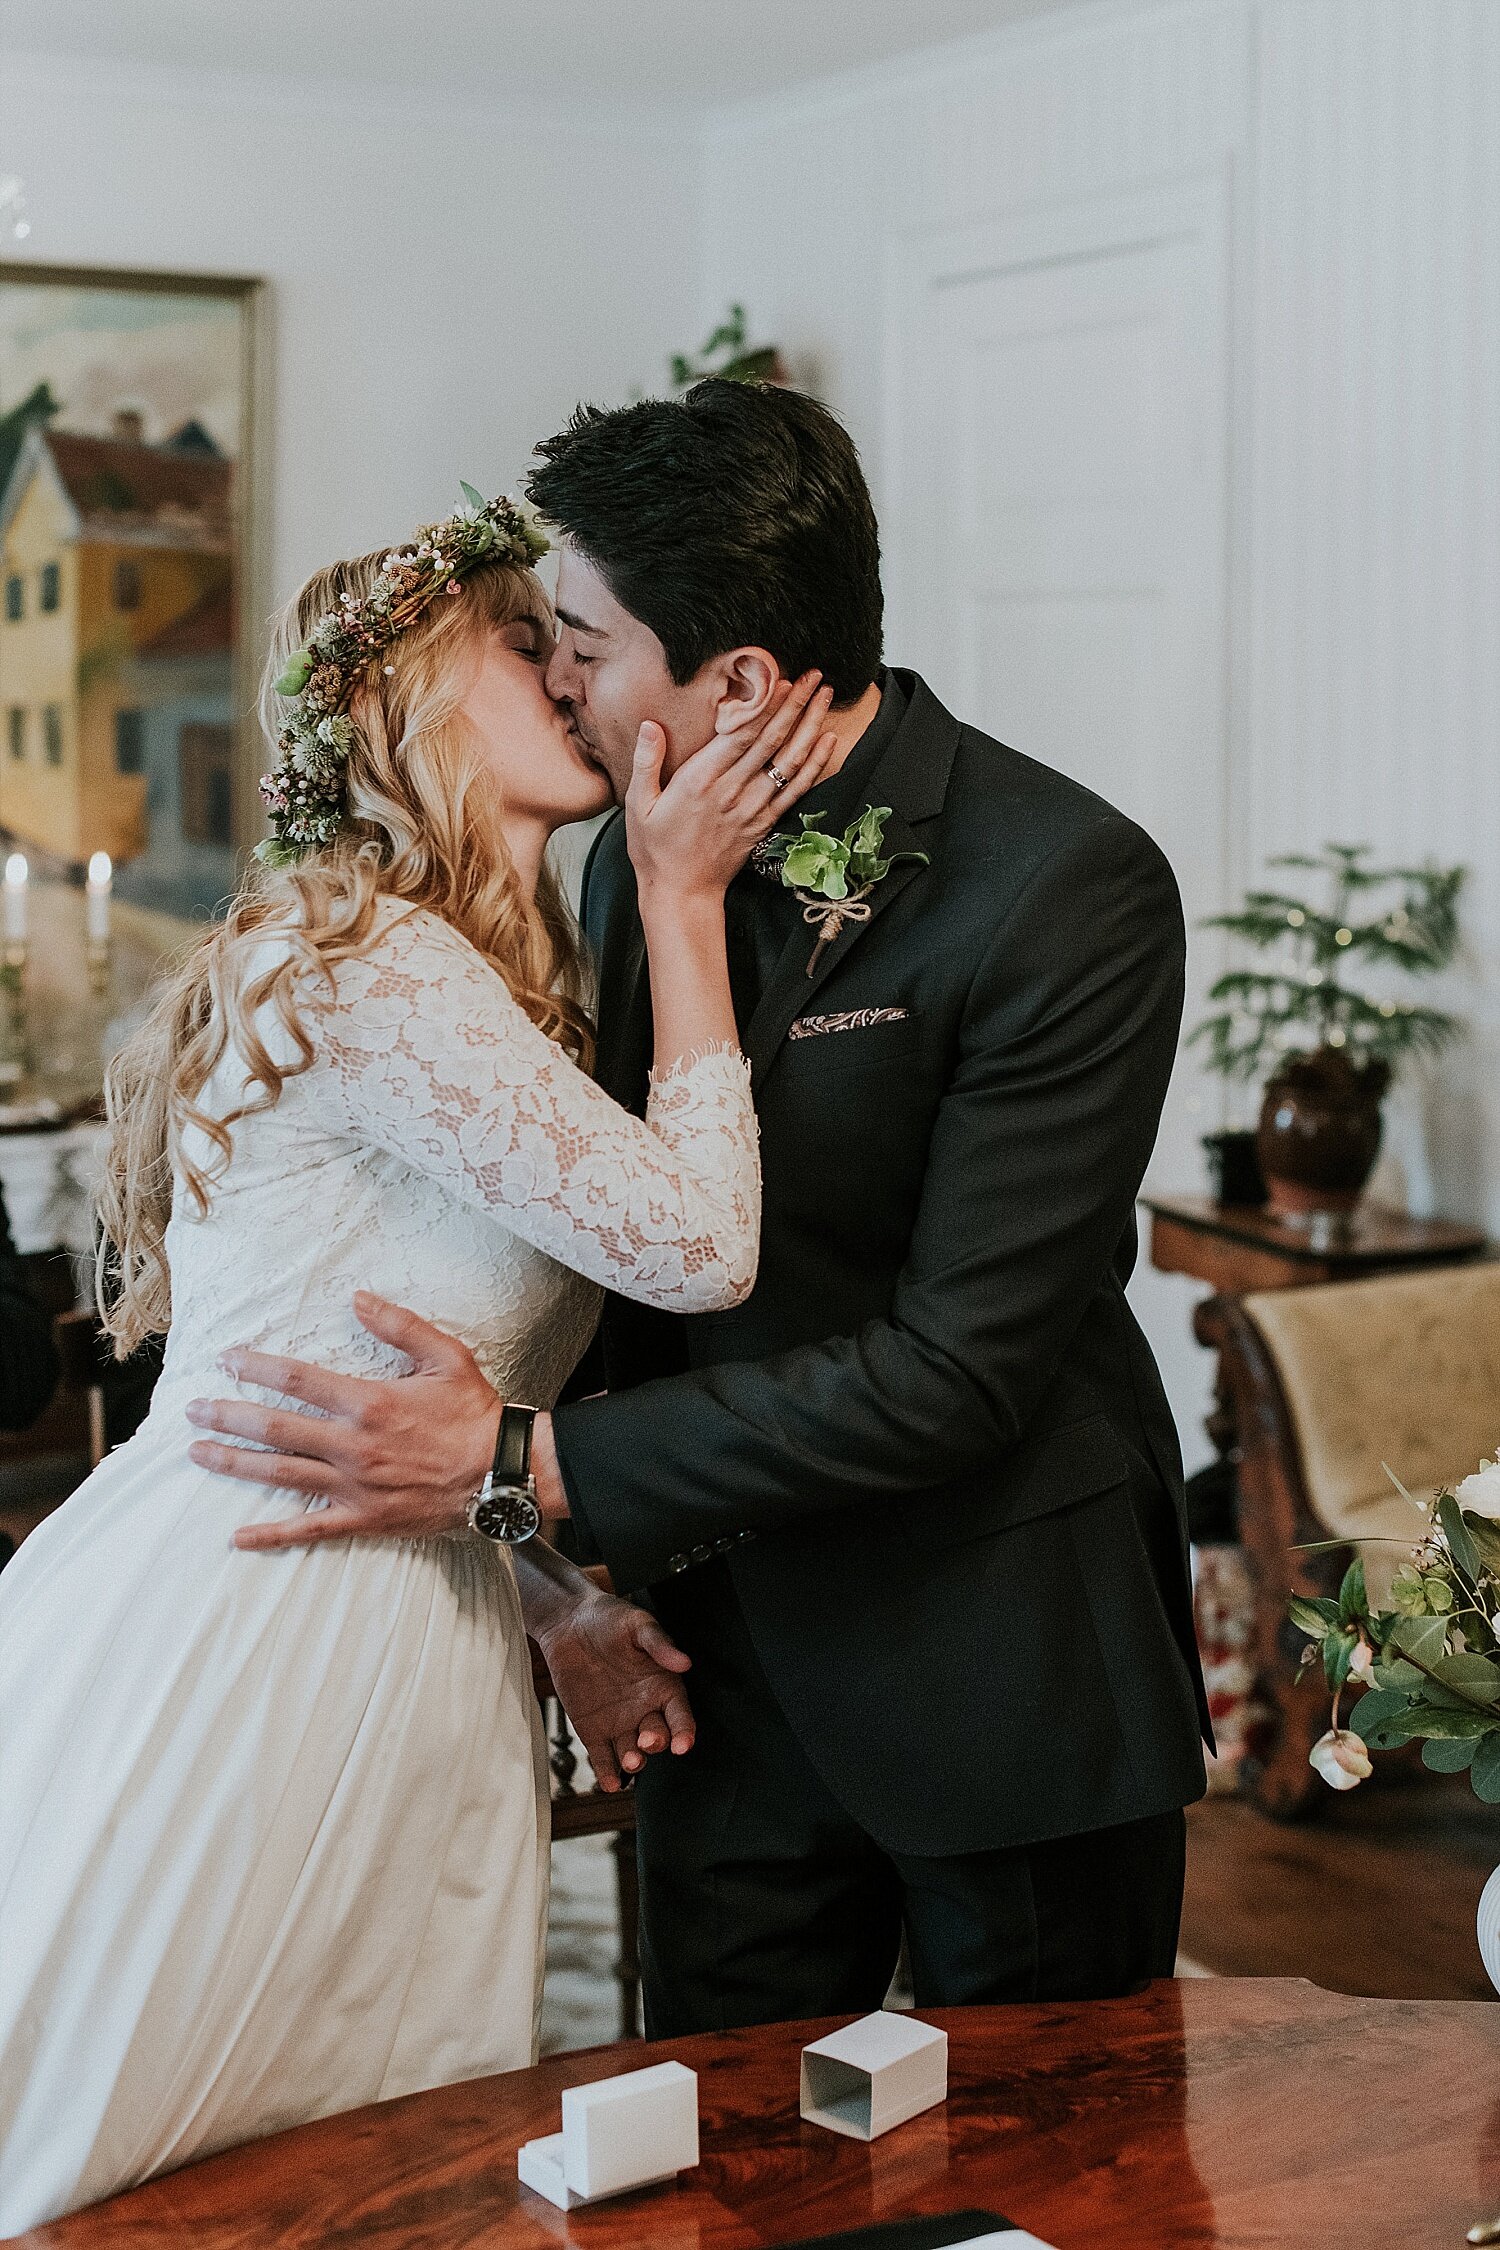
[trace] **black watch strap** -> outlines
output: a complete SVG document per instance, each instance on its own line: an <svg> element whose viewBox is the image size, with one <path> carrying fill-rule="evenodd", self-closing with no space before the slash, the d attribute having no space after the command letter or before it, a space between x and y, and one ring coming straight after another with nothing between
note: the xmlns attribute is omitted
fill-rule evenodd
<svg viewBox="0 0 1500 2250"><path fill-rule="evenodd" d="M502 1408L491 1473L492 1483L498 1487L525 1487L530 1477L533 1434L538 1410L532 1407L507 1403Z"/></svg>

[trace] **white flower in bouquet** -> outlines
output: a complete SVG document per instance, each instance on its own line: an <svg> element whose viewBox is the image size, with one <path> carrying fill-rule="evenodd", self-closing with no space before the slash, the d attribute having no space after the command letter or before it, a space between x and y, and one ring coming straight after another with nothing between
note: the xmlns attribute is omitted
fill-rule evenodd
<svg viewBox="0 0 1500 2250"><path fill-rule="evenodd" d="M1310 1754L1309 1762L1326 1782L1336 1790L1348 1791L1372 1774L1373 1766L1364 1742L1358 1734L1346 1729L1331 1729L1320 1738Z"/></svg>
<svg viewBox="0 0 1500 2250"><path fill-rule="evenodd" d="M1362 1555L1350 1562L1335 1594L1322 1591L1291 1595L1290 1620L1310 1637L1306 1662L1319 1661L1333 1699L1331 1728L1312 1749L1309 1762L1332 1788L1348 1791L1371 1774L1370 1753L1420 1742L1423 1764L1436 1773L1467 1773L1478 1800L1500 1806L1500 1458L1498 1454L1457 1487L1441 1487L1426 1504L1427 1532L1395 1574L1383 1607L1371 1604ZM1340 1726L1341 1698L1351 1689L1358 1693L1349 1728ZM1318 1554L1338 1543L1320 1541L1307 1550ZM1412 1499L1393 1472L1388 1472L1404 1498Z"/></svg>
<svg viewBox="0 0 1500 2250"><path fill-rule="evenodd" d="M1500 1454L1494 1459L1481 1462L1477 1472L1464 1479L1456 1488L1456 1497L1460 1508L1500 1522Z"/></svg>

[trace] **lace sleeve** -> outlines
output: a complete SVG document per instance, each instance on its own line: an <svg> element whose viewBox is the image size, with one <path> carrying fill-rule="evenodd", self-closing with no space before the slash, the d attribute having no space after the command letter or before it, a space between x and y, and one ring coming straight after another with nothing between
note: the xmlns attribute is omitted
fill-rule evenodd
<svg viewBox="0 0 1500 2250"><path fill-rule="evenodd" d="M460 935L431 914L416 911L393 922L366 954L338 965L335 997L306 1009L318 1054L300 1085L315 1114L338 1129L381 1147L467 1202L500 1216L514 1232L559 1262L634 1300L685 1313L725 1309L748 1295L758 1265L760 1156L747 1064L737 1051L717 1050L688 1059L653 1084L644 1122L615 1103L532 1022L497 974Z"/></svg>

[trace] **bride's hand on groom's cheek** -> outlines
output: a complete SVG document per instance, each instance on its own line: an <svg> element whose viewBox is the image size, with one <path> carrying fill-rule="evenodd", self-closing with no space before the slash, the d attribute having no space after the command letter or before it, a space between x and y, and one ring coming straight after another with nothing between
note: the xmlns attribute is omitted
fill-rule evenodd
<svg viewBox="0 0 1500 2250"><path fill-rule="evenodd" d="M200 1467L246 1482L328 1501L326 1508L243 1527L235 1536L241 1548L272 1549L354 1536L423 1538L462 1530L469 1502L492 1465L501 1402L467 1347L403 1308L363 1293L355 1298L355 1313L368 1331L405 1354L412 1364L405 1376L369 1381L247 1348L227 1351L220 1362L235 1379L287 1403L268 1406L243 1398L192 1401L186 1413L197 1429L217 1434L194 1442L190 1456Z"/></svg>
<svg viewBox="0 0 1500 2250"><path fill-rule="evenodd" d="M725 889L778 819L826 773L838 746L837 732L824 728L834 694L815 670L775 688L766 707L739 727L727 724L662 783L667 736L649 720L641 727L630 787L625 798L627 842L644 914L662 894L679 905L698 894L720 903Z"/></svg>

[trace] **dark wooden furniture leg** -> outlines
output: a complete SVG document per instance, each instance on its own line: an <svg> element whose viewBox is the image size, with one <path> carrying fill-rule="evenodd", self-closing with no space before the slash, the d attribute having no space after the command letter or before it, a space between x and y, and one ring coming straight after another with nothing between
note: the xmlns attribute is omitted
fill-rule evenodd
<svg viewBox="0 0 1500 2250"><path fill-rule="evenodd" d="M635 1799L629 1790L606 1795L596 1787L581 1793L574 1784L579 1762L567 1716L552 1690L533 1643L533 1668L547 1732L551 1785L552 1840L556 1842L583 1835L610 1834L615 1865L619 1922L619 1943L615 1971L620 1997L621 2039L640 2037L639 1891L635 1838Z"/></svg>
<svg viewBox="0 0 1500 2250"><path fill-rule="evenodd" d="M1264 1813L1281 1820L1303 1819L1323 1806L1329 1794L1308 1762L1308 1753L1330 1724L1331 1702L1319 1667L1298 1678L1306 1638L1287 1617L1288 1596L1336 1594L1353 1548L1317 1553L1296 1552L1301 1545L1327 1537L1307 1500L1294 1428L1276 1371L1258 1331L1235 1297L1220 1295L1207 1300L1196 1310L1194 1325L1199 1341L1218 1352L1221 1390L1228 1393L1238 1440L1241 1538L1255 1579L1254 1648L1258 1696L1271 1715L1250 1743L1240 1768L1241 1788Z"/></svg>

